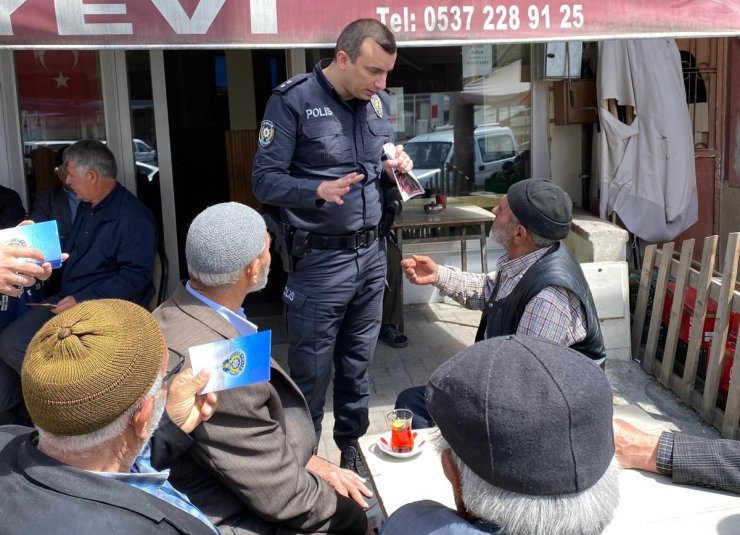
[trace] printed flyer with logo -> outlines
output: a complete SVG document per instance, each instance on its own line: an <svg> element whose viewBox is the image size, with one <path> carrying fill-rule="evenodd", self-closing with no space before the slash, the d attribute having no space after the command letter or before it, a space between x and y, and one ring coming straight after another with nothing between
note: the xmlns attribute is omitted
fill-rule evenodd
<svg viewBox="0 0 740 535"><path fill-rule="evenodd" d="M38 249L44 256L45 261L50 263L53 269L58 268L62 266L62 254L59 237L57 224L58 223L54 220L44 222L26 225L18 226L0 230L0 243L14 245L14 246L31 247Z"/></svg>
<svg viewBox="0 0 740 535"><path fill-rule="evenodd" d="M268 330L236 338L190 347L189 352L193 373L197 374L202 368L210 369L211 375L208 383L201 393L225 390L270 380L271 331Z"/></svg>

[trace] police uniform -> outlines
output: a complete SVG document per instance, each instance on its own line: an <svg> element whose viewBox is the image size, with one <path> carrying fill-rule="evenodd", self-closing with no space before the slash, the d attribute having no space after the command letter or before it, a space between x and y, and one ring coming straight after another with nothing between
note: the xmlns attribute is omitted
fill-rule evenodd
<svg viewBox="0 0 740 535"><path fill-rule="evenodd" d="M320 432L326 393L334 364L334 438L340 449L364 434L368 426L369 367L379 334L386 267L385 239L378 237L377 229L383 209L381 146L393 139L388 97L383 91L369 100L343 100L322 72L331 60L324 60L315 66L312 73L299 75L278 86L269 100L259 132L259 148L254 161L253 186L255 196L262 202L280 207L281 218L295 228L293 250L298 257L283 292L290 349L288 360L291 376L306 397L318 436ZM352 172L362 173L366 178L351 186L341 205L317 199L316 193L320 182L340 178Z"/></svg>

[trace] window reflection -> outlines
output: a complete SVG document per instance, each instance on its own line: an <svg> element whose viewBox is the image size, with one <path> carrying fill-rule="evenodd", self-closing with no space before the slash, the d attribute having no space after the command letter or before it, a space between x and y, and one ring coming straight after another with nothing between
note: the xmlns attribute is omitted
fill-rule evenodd
<svg viewBox="0 0 740 535"><path fill-rule="evenodd" d="M473 45L458 47L400 48L396 66L388 82L397 139L414 160L414 172L429 194L440 193L459 195L477 191L506 192L511 184L530 176L529 149L531 135L530 84L530 58L528 45Z"/></svg>
<svg viewBox="0 0 740 535"><path fill-rule="evenodd" d="M17 76L21 131L24 148L26 179L32 205L37 192L60 187L60 180L54 170L58 151L83 138L105 140L105 129L98 53L94 51L60 50L38 50L34 51L18 51L14 53Z"/></svg>
<svg viewBox="0 0 740 535"><path fill-rule="evenodd" d="M149 53L149 51L126 51L126 60L128 75L131 121L133 138L133 154L136 171L137 196L150 210L154 215L158 224L160 246L163 242L162 235L162 215L155 119Z"/></svg>

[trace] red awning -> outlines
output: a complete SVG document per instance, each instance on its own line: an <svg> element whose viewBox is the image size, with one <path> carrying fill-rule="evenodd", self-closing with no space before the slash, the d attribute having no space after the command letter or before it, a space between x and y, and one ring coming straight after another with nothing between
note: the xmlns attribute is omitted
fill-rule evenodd
<svg viewBox="0 0 740 535"><path fill-rule="evenodd" d="M311 47L332 45L343 26L356 18L367 17L379 19L392 28L400 44L445 43L468 44L474 42L508 41L585 40L656 36L740 35L740 0L582 0L578 2L534 0L503 0L499 3L482 0L458 0L451 2L432 0L372 0L358 1L336 0L0 0L0 47L7 48L85 48L124 47L128 48L191 47Z"/></svg>

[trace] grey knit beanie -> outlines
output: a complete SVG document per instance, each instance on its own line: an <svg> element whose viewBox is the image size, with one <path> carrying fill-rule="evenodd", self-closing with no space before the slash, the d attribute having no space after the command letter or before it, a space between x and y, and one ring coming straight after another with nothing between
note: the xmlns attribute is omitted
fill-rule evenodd
<svg viewBox="0 0 740 535"><path fill-rule="evenodd" d="M232 273L246 266L259 256L265 245L266 226L262 217L253 209L243 204L235 202L228 202L215 205L207 208L194 219L189 228L186 240L186 258L190 269L199 273L216 275Z"/></svg>

